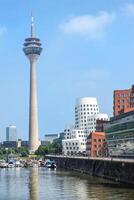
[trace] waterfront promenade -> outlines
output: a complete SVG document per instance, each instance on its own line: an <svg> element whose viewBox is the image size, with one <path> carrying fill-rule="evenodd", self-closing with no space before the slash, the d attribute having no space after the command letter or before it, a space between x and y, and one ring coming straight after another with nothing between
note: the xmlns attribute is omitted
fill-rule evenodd
<svg viewBox="0 0 134 200"><path fill-rule="evenodd" d="M49 154L51 155L46 155L46 157L50 157L61 158L67 158L82 159L86 159L87 160L88 159L93 160L97 160L110 161L121 162L130 163L134 163L134 159L119 158L115 158L105 157L100 158L98 157L93 157L81 156L77 156L71 155L73 156L61 155L53 155Z"/></svg>

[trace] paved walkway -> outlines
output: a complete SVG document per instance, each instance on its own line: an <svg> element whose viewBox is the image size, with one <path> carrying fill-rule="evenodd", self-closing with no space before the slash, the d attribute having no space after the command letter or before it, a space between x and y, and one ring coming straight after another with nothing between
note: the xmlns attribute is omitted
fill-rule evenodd
<svg viewBox="0 0 134 200"><path fill-rule="evenodd" d="M134 159L122 158L106 158L108 157L104 158L100 158L88 157L83 156L85 157L81 156L71 156L57 155L46 155L46 157L49 157L47 158L51 157L55 158L53 157L57 158L55 157L59 158L57 157L62 158L69 158L80 159L84 159L99 160L108 161L123 162L130 163L134 163Z"/></svg>

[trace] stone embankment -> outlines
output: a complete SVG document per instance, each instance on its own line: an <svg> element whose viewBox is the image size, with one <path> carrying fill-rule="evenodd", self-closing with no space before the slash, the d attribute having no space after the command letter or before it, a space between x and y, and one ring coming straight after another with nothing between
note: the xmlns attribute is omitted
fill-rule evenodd
<svg viewBox="0 0 134 200"><path fill-rule="evenodd" d="M134 160L124 159L118 159L104 158L98 159L83 157L71 157L48 155L45 157L51 159L55 160L58 168L62 168L64 169L77 171L82 173L86 173L92 175L92 176L96 176L111 180L122 183L134 186Z"/></svg>

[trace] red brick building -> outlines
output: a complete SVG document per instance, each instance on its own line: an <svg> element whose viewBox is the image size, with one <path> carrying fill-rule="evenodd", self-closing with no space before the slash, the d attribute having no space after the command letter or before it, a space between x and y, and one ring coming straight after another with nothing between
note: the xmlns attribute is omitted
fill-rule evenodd
<svg viewBox="0 0 134 200"><path fill-rule="evenodd" d="M93 157L106 157L107 155L107 145L105 139L105 133L103 132L91 132L87 139L86 148L86 152L88 156Z"/></svg>
<svg viewBox="0 0 134 200"><path fill-rule="evenodd" d="M134 110L134 84L130 89L120 90L115 90L114 93L114 97L113 95L114 100L113 104L114 104L113 108L113 112L114 116L124 113L129 111Z"/></svg>

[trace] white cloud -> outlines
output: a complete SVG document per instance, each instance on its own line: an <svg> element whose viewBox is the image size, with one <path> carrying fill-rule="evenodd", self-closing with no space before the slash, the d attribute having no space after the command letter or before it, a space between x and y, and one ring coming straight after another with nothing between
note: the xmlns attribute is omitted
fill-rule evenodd
<svg viewBox="0 0 134 200"><path fill-rule="evenodd" d="M95 16L93 15L85 15L73 17L67 21L60 25L60 30L61 30L66 33L72 34L76 34L84 36L86 36L92 39L96 39L102 37L104 35L106 27L109 24L115 19L115 14L113 13L109 14L108 12L100 12L99 14Z"/></svg>
<svg viewBox="0 0 134 200"><path fill-rule="evenodd" d="M124 14L128 16L134 16L134 4L130 3L126 4L122 9L123 13Z"/></svg>
<svg viewBox="0 0 134 200"><path fill-rule="evenodd" d="M0 36L4 35L7 31L7 28L3 26L0 26Z"/></svg>

